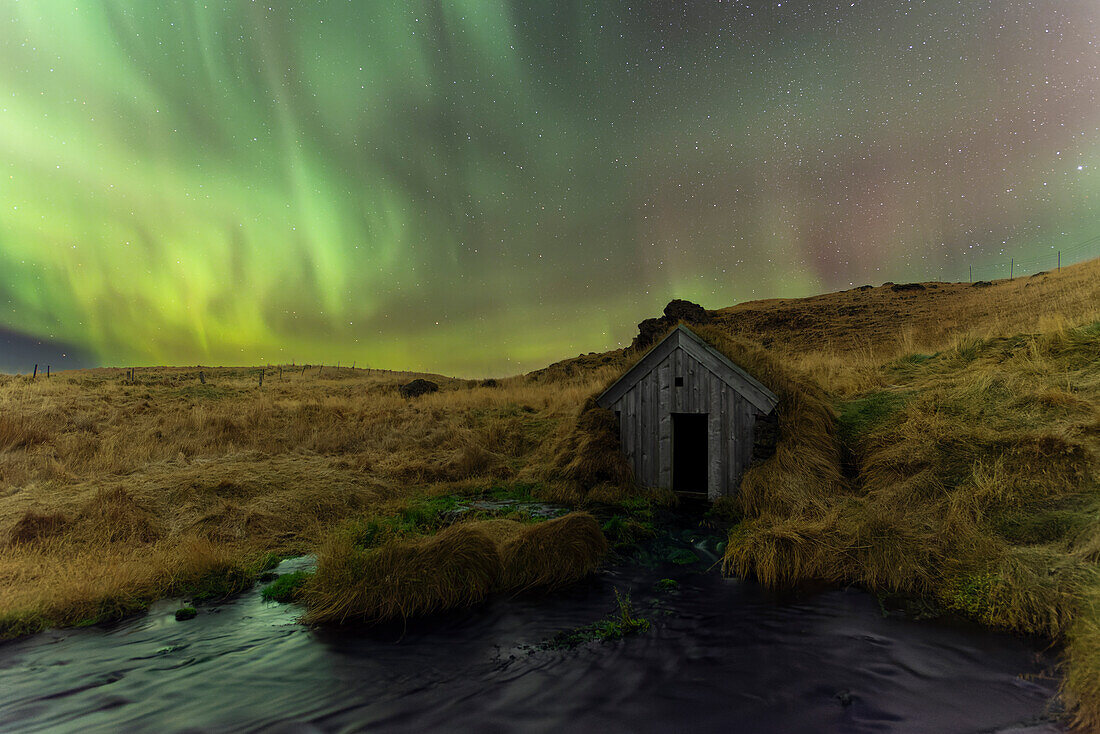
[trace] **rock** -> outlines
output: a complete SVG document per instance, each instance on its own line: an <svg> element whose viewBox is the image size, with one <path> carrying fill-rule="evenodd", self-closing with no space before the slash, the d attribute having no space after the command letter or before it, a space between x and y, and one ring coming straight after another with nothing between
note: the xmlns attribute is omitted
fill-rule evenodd
<svg viewBox="0 0 1100 734"><path fill-rule="evenodd" d="M197 616L197 610L193 607L187 606L189 607L182 607L175 612L175 619L178 621L184 621L192 619Z"/></svg>
<svg viewBox="0 0 1100 734"><path fill-rule="evenodd" d="M439 386L435 383L421 378L418 378L400 387L399 391L402 396L408 398L414 398L426 394L435 392L439 390Z"/></svg>
<svg viewBox="0 0 1100 734"><path fill-rule="evenodd" d="M652 344L668 329L669 323L662 318L650 318L644 320L638 324L639 332L631 345L633 349L641 349L647 347Z"/></svg>
<svg viewBox="0 0 1100 734"><path fill-rule="evenodd" d="M499 382L493 378L489 378L481 381L481 387L492 388L499 387Z"/></svg>
<svg viewBox="0 0 1100 734"><path fill-rule="evenodd" d="M840 705L844 707L850 706L853 702L853 698L849 690L843 690L838 692L834 696L834 698L839 701Z"/></svg>
<svg viewBox="0 0 1100 734"><path fill-rule="evenodd" d="M873 289L873 285L862 285L857 288L857 290L861 291L865 291Z"/></svg>
<svg viewBox="0 0 1100 734"><path fill-rule="evenodd" d="M779 436L778 416L775 410L767 415L756 417L753 434L753 446L750 464L753 465L771 458L775 454Z"/></svg>
<svg viewBox="0 0 1100 734"><path fill-rule="evenodd" d="M668 303L664 309L662 317L646 319L638 324L639 332L632 343L631 348L636 350L645 348L657 341L664 333L681 321L693 324L705 324L711 320L710 314L701 306L692 302L681 299L674 299Z"/></svg>
<svg viewBox="0 0 1100 734"><path fill-rule="evenodd" d="M682 320L691 323L705 323L709 321L709 315L705 309L701 306L692 302L680 299L674 299L667 304L663 311L665 319L670 319L676 321Z"/></svg>
<svg viewBox="0 0 1100 734"><path fill-rule="evenodd" d="M977 281L972 283L971 287L988 287L993 284L989 281Z"/></svg>
<svg viewBox="0 0 1100 734"><path fill-rule="evenodd" d="M919 283L909 283L905 284L898 284L892 285L891 290L895 292L914 291L921 291L925 290L925 286Z"/></svg>

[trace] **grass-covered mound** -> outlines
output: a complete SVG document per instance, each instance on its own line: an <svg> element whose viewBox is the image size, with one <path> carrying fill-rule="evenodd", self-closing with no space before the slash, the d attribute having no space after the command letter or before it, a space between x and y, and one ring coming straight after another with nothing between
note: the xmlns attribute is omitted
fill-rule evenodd
<svg viewBox="0 0 1100 734"><path fill-rule="evenodd" d="M805 474L795 461L770 479L767 492L761 492L753 469L746 476L745 519L733 528L724 559L726 570L776 585L814 578L927 597L987 625L1068 640L1067 698L1076 706L1080 724L1100 729L1100 659L1093 653L1100 644L1096 598L1100 537L1100 324L1042 335L965 341L933 355L911 355L882 366L879 386L840 405L840 427L851 466L851 492L838 491L835 484L783 480L784 473Z"/></svg>
<svg viewBox="0 0 1100 734"><path fill-rule="evenodd" d="M453 524L433 535L405 537L393 534L376 546L348 527L333 534L320 548L316 573L304 587L301 596L308 609L303 621L315 623L355 620L371 622L410 617L479 604L493 592L558 587L592 573L608 546L594 518L586 513L573 513L535 524L506 519L478 520Z"/></svg>
<svg viewBox="0 0 1100 734"><path fill-rule="evenodd" d="M575 501L583 501L594 490L599 494L611 496L632 493L634 484L633 470L621 451L617 422L613 412L597 405L595 397L590 397L580 408L570 429L560 438L555 447L547 476L562 488L565 498Z"/></svg>

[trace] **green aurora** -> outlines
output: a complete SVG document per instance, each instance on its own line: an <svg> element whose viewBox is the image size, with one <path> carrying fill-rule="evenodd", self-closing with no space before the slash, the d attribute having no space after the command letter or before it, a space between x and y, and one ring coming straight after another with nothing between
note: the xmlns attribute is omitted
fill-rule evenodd
<svg viewBox="0 0 1100 734"><path fill-rule="evenodd" d="M498 0L423 2L146 2L21 0L0 11L0 330L73 345L104 365L336 363L478 376L517 373L572 354L628 344L638 322L677 296L715 308L754 298L803 295L870 282L966 278L968 265L992 275L1010 255L1038 268L1055 253L1100 234L1100 43L1100 3L1080 1L970 3L608 2L509 3Z"/></svg>

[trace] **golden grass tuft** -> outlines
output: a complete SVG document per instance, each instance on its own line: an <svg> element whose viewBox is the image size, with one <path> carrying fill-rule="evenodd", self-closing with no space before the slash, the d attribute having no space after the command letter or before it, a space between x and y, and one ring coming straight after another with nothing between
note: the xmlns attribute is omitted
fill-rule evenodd
<svg viewBox="0 0 1100 734"><path fill-rule="evenodd" d="M153 512L135 499L130 492L120 487L112 487L99 490L85 503L76 516L69 535L84 542L131 543L148 543L162 537L163 531Z"/></svg>
<svg viewBox="0 0 1100 734"><path fill-rule="evenodd" d="M13 545L19 544L38 543L58 537L63 534L70 521L63 514L55 512L40 512L30 508L19 518L9 532L9 542Z"/></svg>
<svg viewBox="0 0 1100 734"><path fill-rule="evenodd" d="M425 537L391 539L376 548L360 548L348 527L334 532L319 550L317 570L302 592L308 611L303 620L309 623L339 623L351 620L374 622L425 615L435 612L477 605L495 591L521 591L536 588L558 588L592 573L607 550L607 543L595 519L587 513L572 513L560 518L532 524L503 519L467 522L449 526L437 534Z"/></svg>
<svg viewBox="0 0 1100 734"><path fill-rule="evenodd" d="M589 398L578 411L572 429L558 442L550 472L555 479L567 483L582 497L595 487L605 485L612 487L629 488L633 486L633 471L621 451L616 419L612 411L599 407L593 398Z"/></svg>
<svg viewBox="0 0 1100 734"><path fill-rule="evenodd" d="M508 590L519 591L537 588L554 589L574 582L592 573L608 549L608 543L594 517L587 513L575 512L559 518L526 526L518 533L500 545L502 572L501 587Z"/></svg>
<svg viewBox="0 0 1100 734"><path fill-rule="evenodd" d="M0 451L4 451L21 448L25 448L48 441L50 435L43 425L37 420L29 419L25 416L21 417L14 417L10 415L0 414Z"/></svg>
<svg viewBox="0 0 1100 734"><path fill-rule="evenodd" d="M501 566L497 545L487 533L471 524L459 524L445 529L436 535L417 539L391 542L374 549L359 549L347 534L338 534L328 540L319 551L316 573L304 588L302 597L309 609L302 621L309 623L338 623L353 619L371 622L423 615L438 611L474 605L484 600L498 584Z"/></svg>
<svg viewBox="0 0 1100 734"><path fill-rule="evenodd" d="M769 514L785 516L800 515L820 516L833 501L847 490L842 470L840 447L832 405L825 393L810 377L784 365L774 356L757 344L730 336L713 325L695 328L699 335L773 391L779 399L777 410L779 434L774 455L749 467L743 477L737 500L743 513L750 516Z"/></svg>
<svg viewBox="0 0 1100 734"><path fill-rule="evenodd" d="M1066 675L1062 687L1062 695L1073 717L1073 723L1079 731L1088 732L1100 731L1100 584L1094 584L1084 597L1082 608L1066 637Z"/></svg>

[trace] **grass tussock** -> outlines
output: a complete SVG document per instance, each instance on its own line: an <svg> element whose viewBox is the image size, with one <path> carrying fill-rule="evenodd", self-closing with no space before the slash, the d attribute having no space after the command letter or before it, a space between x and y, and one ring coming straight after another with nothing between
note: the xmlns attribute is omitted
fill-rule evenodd
<svg viewBox="0 0 1100 734"><path fill-rule="evenodd" d="M21 515L9 531L9 544L14 545L40 543L58 537L64 533L69 521L63 514L55 512L40 512L30 508Z"/></svg>
<svg viewBox="0 0 1100 734"><path fill-rule="evenodd" d="M1067 689L1083 721L1100 721L1100 688L1081 688L1095 683L1075 645L1089 643L1096 607L1085 601L1100 577L1100 430L1100 323L1045 334L964 340L921 358L892 360L881 367L888 389L877 388L840 402L840 432L850 462L851 492L837 492L822 483L814 501L807 501L800 490L777 480L771 486L777 497L765 504L745 504L745 518L734 529L723 561L728 572L755 576L768 585L783 586L810 579L859 584L874 590L919 596L992 627L1046 636L1069 643Z"/></svg>
<svg viewBox="0 0 1100 734"><path fill-rule="evenodd" d="M774 455L750 466L744 475L736 501L742 514L749 516L768 514L779 516L806 515L819 516L832 501L846 492L835 414L831 402L824 391L809 377L786 366L776 357L755 343L732 337L713 326L697 327L696 332L716 348L759 380L779 397L777 412L779 433Z"/></svg>
<svg viewBox="0 0 1100 734"><path fill-rule="evenodd" d="M340 623L353 618L369 622L424 615L432 612L475 605L486 599L498 583L501 566L497 545L485 531L469 523L450 527L433 536L390 543L374 549L360 549L348 535L337 535L321 547L316 574L302 594L309 611L303 619L309 623L333 622Z"/></svg>
<svg viewBox="0 0 1100 734"><path fill-rule="evenodd" d="M560 518L521 527L520 531L501 544L500 551L502 568L501 587L510 591L521 591L535 588L554 589L574 582L592 573L608 549L608 543L595 519L587 513L574 512Z"/></svg>
<svg viewBox="0 0 1100 734"><path fill-rule="evenodd" d="M592 573L608 546L594 518L586 513L572 513L561 518L530 524L504 519L479 520L451 525L433 535L406 538L392 537L389 541L365 546L357 525L340 528L326 541L319 552L317 571L300 592L308 610L303 620L310 623L339 623L351 620L374 622L412 617L479 604L494 592L560 587Z"/></svg>
<svg viewBox="0 0 1100 734"><path fill-rule="evenodd" d="M594 398L590 398L580 407L571 430L558 442L550 472L554 479L564 484L578 497L582 498L597 487L604 492L620 490L633 491L633 470L621 451L618 429L614 413L597 405Z"/></svg>

